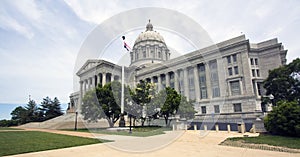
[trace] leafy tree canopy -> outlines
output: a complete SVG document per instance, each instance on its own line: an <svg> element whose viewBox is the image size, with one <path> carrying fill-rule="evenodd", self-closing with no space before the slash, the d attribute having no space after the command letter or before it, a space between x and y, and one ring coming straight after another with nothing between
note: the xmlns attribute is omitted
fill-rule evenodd
<svg viewBox="0 0 300 157"><path fill-rule="evenodd" d="M300 98L300 59L298 58L292 62L287 65L282 66L273 70L269 71L269 75L267 79L264 82L264 87L266 90L266 95L273 95L275 104L281 100L284 100L291 101L295 100L299 102Z"/></svg>
<svg viewBox="0 0 300 157"><path fill-rule="evenodd" d="M115 122L119 119L121 111L120 105L121 103L121 84L118 82L111 82L113 83L109 83L105 84L102 88L100 85L98 86L93 90L88 91L84 96L83 100L82 111L85 120L94 121L96 121L102 118L108 119L107 120L109 124L111 128L112 127L113 127Z"/></svg>

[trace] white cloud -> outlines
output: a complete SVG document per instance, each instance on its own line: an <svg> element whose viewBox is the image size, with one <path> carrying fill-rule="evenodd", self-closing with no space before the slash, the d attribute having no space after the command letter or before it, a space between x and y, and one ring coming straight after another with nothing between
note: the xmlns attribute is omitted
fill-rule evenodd
<svg viewBox="0 0 300 157"><path fill-rule="evenodd" d="M19 22L12 18L7 16L1 15L0 16L0 27L6 30L11 30L16 31L22 35L24 35L26 38L31 39L34 35L34 33L30 30L24 26L22 26Z"/></svg>

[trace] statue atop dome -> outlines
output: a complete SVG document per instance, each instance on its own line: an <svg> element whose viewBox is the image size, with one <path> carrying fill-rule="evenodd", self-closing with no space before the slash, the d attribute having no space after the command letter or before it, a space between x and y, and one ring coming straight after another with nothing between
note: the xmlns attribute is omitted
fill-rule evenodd
<svg viewBox="0 0 300 157"><path fill-rule="evenodd" d="M149 21L149 22L146 26L146 31L153 31L153 26L150 22L150 18Z"/></svg>

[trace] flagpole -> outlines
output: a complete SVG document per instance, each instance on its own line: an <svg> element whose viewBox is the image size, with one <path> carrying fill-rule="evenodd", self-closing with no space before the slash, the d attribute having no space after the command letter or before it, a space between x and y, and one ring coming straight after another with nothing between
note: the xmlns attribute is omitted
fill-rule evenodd
<svg viewBox="0 0 300 157"><path fill-rule="evenodd" d="M121 86L122 84L121 91L121 114L124 114L124 65L122 65L122 75Z"/></svg>

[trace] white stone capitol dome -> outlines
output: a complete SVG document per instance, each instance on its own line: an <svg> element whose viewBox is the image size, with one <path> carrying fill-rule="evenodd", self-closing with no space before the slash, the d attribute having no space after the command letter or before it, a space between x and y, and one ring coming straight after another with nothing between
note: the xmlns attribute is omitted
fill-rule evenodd
<svg viewBox="0 0 300 157"><path fill-rule="evenodd" d="M150 19L149 22L146 26L146 31L141 33L137 38L135 42L131 54L130 52L131 62L131 66L137 66L139 67L143 65L155 63L159 63L170 59L170 54L166 44L163 37L156 31L153 30L153 26L150 22Z"/></svg>

